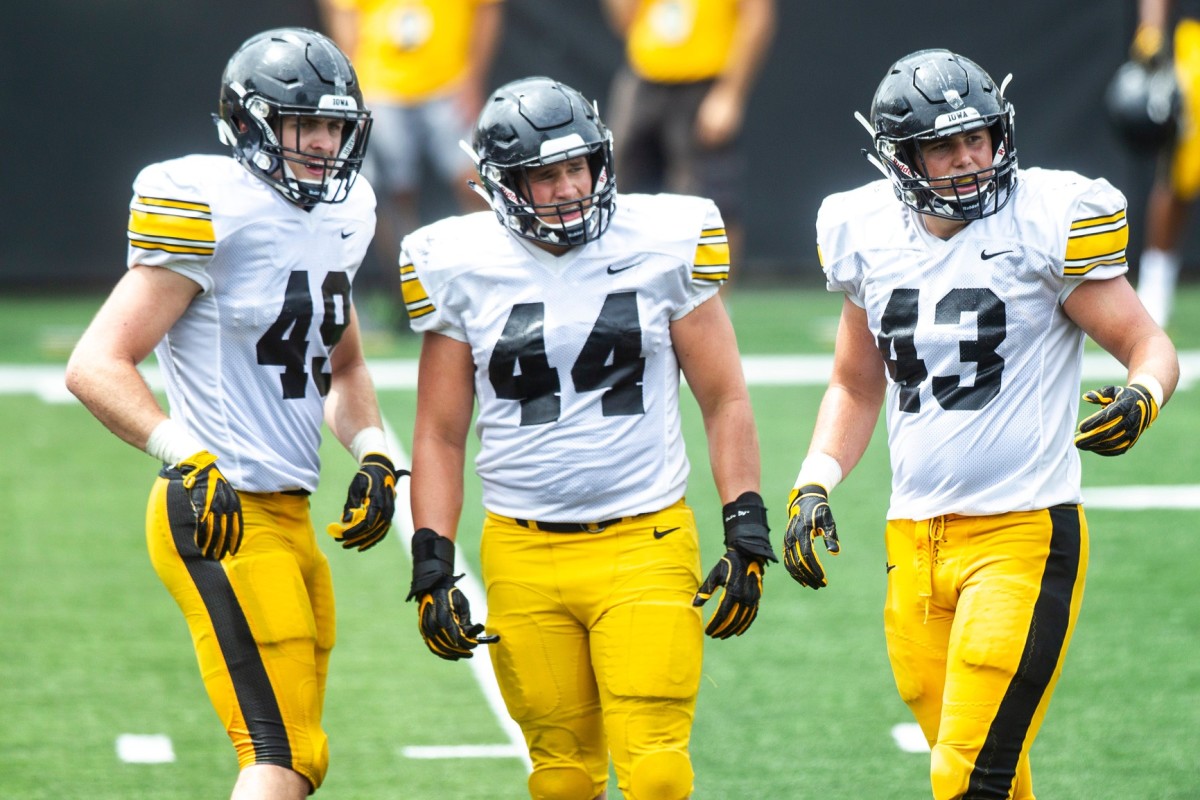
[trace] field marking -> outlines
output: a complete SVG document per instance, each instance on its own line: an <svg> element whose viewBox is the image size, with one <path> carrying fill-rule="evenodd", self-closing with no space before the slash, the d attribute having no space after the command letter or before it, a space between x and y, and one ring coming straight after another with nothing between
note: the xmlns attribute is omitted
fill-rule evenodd
<svg viewBox="0 0 1200 800"><path fill-rule="evenodd" d="M918 724L914 722L895 724L891 729L892 738L901 750L908 753L931 753L930 748L926 739Z"/></svg>
<svg viewBox="0 0 1200 800"><path fill-rule="evenodd" d="M527 772L532 770L532 765L520 727L510 716L501 696L492 665L484 645L476 650L475 656L467 661L488 705L508 740L506 745L464 745L403 748L401 752L411 758L520 758L524 764ZM465 559L456 551L456 571L464 574L456 586L466 597L471 607L473 620L487 620L486 596L482 586ZM401 535L406 557L411 558L411 541L414 533L409 492L397 492L393 526ZM394 463L401 468L411 468L411 460L390 423L384 419L385 429ZM430 670L437 667L431 662L437 657L430 653ZM419 755L412 755L409 751L416 751Z"/></svg>
<svg viewBox="0 0 1200 800"><path fill-rule="evenodd" d="M749 355L742 358L743 368L748 384L752 386L820 386L829 382L833 359L828 355ZM74 398L66 389L63 382L65 366L0 364L0 394L34 394L47 403L75 402ZM413 359L368 359L368 365L377 389L390 390L412 390L416 388L417 374L417 361ZM1084 381L1123 381L1127 375L1123 366L1107 353L1088 352L1084 355L1082 377ZM1178 391L1194 388L1200 380L1200 351L1183 351L1179 353L1181 372ZM163 388L158 368L152 364L141 367L141 371L151 388L158 391Z"/></svg>
<svg viewBox="0 0 1200 800"><path fill-rule="evenodd" d="M118 758L123 762L145 764L172 763L176 760L171 739L167 736L162 734L120 734L116 740L116 749Z"/></svg>
<svg viewBox="0 0 1200 800"><path fill-rule="evenodd" d="M523 745L467 745L445 746L407 746L401 749L401 753L404 757L417 760L426 759L434 760L447 759L493 758L518 758L527 756L526 749Z"/></svg>
<svg viewBox="0 0 1200 800"><path fill-rule="evenodd" d="M1200 509L1200 486L1176 485L1178 486L1129 486L1083 487L1083 506L1088 509L1133 510L1156 509Z"/></svg>

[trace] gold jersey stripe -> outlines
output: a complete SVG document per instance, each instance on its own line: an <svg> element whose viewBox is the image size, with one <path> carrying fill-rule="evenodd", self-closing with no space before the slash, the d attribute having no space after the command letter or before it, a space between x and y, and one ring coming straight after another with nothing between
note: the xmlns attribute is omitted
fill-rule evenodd
<svg viewBox="0 0 1200 800"><path fill-rule="evenodd" d="M1073 221L1070 228L1073 232L1097 226L1102 226L1120 222L1123 223L1126 217L1126 211L1124 209L1109 215L1089 218Z"/></svg>
<svg viewBox="0 0 1200 800"><path fill-rule="evenodd" d="M130 243L134 246L146 250L160 250L173 253L204 255L211 255L215 252L213 247L194 246L144 240L135 238L131 236Z"/></svg>
<svg viewBox="0 0 1200 800"><path fill-rule="evenodd" d="M1080 266L1072 266L1064 267L1064 275L1076 276L1083 275L1098 267L1114 265L1123 265L1128 263L1123 253L1117 258L1099 260Z"/></svg>
<svg viewBox="0 0 1200 800"><path fill-rule="evenodd" d="M708 244L702 242L697 248L694 263L696 267L719 265L728 267L730 263L730 250L727 242Z"/></svg>
<svg viewBox="0 0 1200 800"><path fill-rule="evenodd" d="M181 216L176 214L148 212L131 208L128 225L128 231L131 238L144 237L158 239L172 239L200 244L215 245L215 234L211 218L204 217Z"/></svg>
<svg viewBox="0 0 1200 800"><path fill-rule="evenodd" d="M211 214L211 208L209 204L163 198L137 196L134 202L140 204L165 208L171 208L185 210L199 211L207 214Z"/></svg>
<svg viewBox="0 0 1200 800"><path fill-rule="evenodd" d="M720 283L728 280L729 272L729 264L720 264L711 266L698 266L693 269L692 274L692 280L710 283Z"/></svg>
<svg viewBox="0 0 1200 800"><path fill-rule="evenodd" d="M1104 228L1089 234L1074 234L1069 237L1066 250L1065 259L1068 264L1073 266L1079 262L1087 262L1124 253L1128 244L1129 232L1127 225L1122 224L1119 228L1113 229Z"/></svg>
<svg viewBox="0 0 1200 800"><path fill-rule="evenodd" d="M412 264L402 264L400 268L402 294L409 317L415 319L433 312L436 309L416 274Z"/></svg>

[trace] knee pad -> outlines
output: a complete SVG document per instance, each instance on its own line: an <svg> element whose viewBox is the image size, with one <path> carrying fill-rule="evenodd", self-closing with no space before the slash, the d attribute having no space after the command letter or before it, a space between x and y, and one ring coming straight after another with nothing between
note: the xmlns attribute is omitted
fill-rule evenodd
<svg viewBox="0 0 1200 800"><path fill-rule="evenodd" d="M694 773L687 754L677 750L665 750L651 753L638 760L633 766L630 778L630 790L631 800L686 800L690 795L693 787Z"/></svg>
<svg viewBox="0 0 1200 800"><path fill-rule="evenodd" d="M597 790L591 778L583 768L574 766L537 768L531 774L528 780L528 786L532 800L592 800L604 790Z"/></svg>

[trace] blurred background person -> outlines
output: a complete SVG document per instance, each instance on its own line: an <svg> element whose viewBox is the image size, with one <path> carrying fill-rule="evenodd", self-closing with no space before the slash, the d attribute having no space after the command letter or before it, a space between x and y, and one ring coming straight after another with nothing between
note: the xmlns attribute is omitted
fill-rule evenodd
<svg viewBox="0 0 1200 800"><path fill-rule="evenodd" d="M1139 266L1137 294L1157 324L1164 327L1168 324L1182 261L1180 249L1185 234L1190 210L1200 192L1200 129L1196 124L1195 105L1200 94L1200 2L1189 0L1175 3L1170 0L1139 0L1139 23L1130 50L1132 59L1151 68L1173 62L1181 101L1179 132L1161 151L1146 208L1146 238Z"/></svg>
<svg viewBox="0 0 1200 800"><path fill-rule="evenodd" d="M621 192L667 192L705 196L714 199L725 221L733 264L740 263L744 209L744 162L740 139L747 102L775 32L775 0L603 0L604 10L614 30L625 43L625 63L614 78L606 114L615 140L621 143L614 172L622 176Z"/></svg>
<svg viewBox="0 0 1200 800"><path fill-rule="evenodd" d="M502 32L502 0L319 0L330 37L353 59L374 121L371 150L364 171L375 187L379 203L376 248L386 276L392 276L397 266L400 238L420 225L422 170L427 162L450 189L461 211L482 210L486 206L465 184L475 176L472 164L459 147L460 140L467 140L488 88L488 74Z"/></svg>

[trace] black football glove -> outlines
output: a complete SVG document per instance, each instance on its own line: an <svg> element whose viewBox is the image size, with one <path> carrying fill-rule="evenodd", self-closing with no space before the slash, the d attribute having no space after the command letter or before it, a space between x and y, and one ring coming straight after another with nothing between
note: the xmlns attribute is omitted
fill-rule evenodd
<svg viewBox="0 0 1200 800"><path fill-rule="evenodd" d="M368 453L364 457L350 485L341 521L329 524L327 528L328 533L346 549L367 550L382 540L390 528L395 506L395 485L398 476L409 475L407 470L396 471L392 462L388 457L379 453Z"/></svg>
<svg viewBox="0 0 1200 800"><path fill-rule="evenodd" d="M722 639L745 634L756 617L762 592L765 561L779 561L770 544L766 512L761 496L754 492L745 492L734 501L723 506L726 552L710 572L693 599L693 606L703 606L719 588L723 587L718 605L706 625L705 632L713 638Z"/></svg>
<svg viewBox="0 0 1200 800"><path fill-rule="evenodd" d="M1083 397L1086 402L1099 405L1103 408L1084 419L1080 424L1075 437L1076 448L1094 452L1103 456L1114 456L1122 454L1131 449L1142 434L1154 421L1158 414L1158 406L1147 388L1139 384L1134 384L1124 387L1106 386L1097 390L1088 391Z"/></svg>
<svg viewBox="0 0 1200 800"><path fill-rule="evenodd" d="M454 660L473 657L472 650L481 643L480 638L485 626L471 621L469 603L466 597L455 585L462 575L452 575L455 549L454 542L426 527L415 531L412 541L413 567L413 581L406 600L418 599L419 630L429 650L443 659ZM497 641L497 637L483 637L488 642Z"/></svg>
<svg viewBox="0 0 1200 800"><path fill-rule="evenodd" d="M227 554L236 554L240 546L244 527L240 498L216 466L217 457L208 451L201 451L175 464L182 478L182 483L195 515L195 543L205 559L220 560Z"/></svg>
<svg viewBox="0 0 1200 800"><path fill-rule="evenodd" d="M825 573L813 546L814 540L819 537L823 538L826 549L830 555L837 555L841 550L833 517L828 504L828 493L823 486L816 484L807 484L797 489L793 489L789 497L789 521L784 540L784 563L790 575L798 582L815 590L827 585Z"/></svg>

